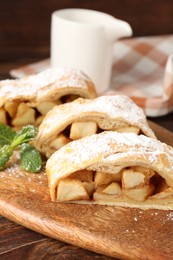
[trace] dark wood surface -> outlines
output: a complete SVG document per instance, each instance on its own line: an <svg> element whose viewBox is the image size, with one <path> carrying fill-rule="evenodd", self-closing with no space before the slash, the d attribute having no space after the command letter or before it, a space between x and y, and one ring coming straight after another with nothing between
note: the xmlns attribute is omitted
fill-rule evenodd
<svg viewBox="0 0 173 260"><path fill-rule="evenodd" d="M135 36L169 34L173 34L173 25L172 21L173 13L173 0L147 0L143 1L135 0L90 0L86 1L78 0L65 0L61 1L49 0L37 0L39 1L31 0L26 1L20 0L1 0L0 5L0 79L10 78L9 71L14 68L49 57L50 33L50 17L52 12L56 9L73 7L94 9L107 12L121 19L128 21L131 25ZM83 259L102 259L107 260L112 258L106 256L100 255L60 241L49 238L36 232L30 230L3 217L0 217L0 260L13 259L17 260L24 259L68 259L72 260ZM173 112L165 116L149 119L153 121L173 132Z"/></svg>
<svg viewBox="0 0 173 260"><path fill-rule="evenodd" d="M133 36L158 35L173 34L173 25L172 21L173 13L173 0L147 0L143 1L135 0L86 0L37 0L30 0L26 1L20 0L0 0L0 61L5 63L17 60L18 62L22 62L22 60L27 58L31 61L34 57L38 60L44 58L46 52L46 57L49 57L50 36L51 16L53 11L63 8L84 8L107 12L109 14L129 22L133 30Z"/></svg>
<svg viewBox="0 0 173 260"><path fill-rule="evenodd" d="M18 55L19 50L23 57L30 56L30 51L27 47L33 47L34 55L38 58L43 55L44 49L50 45L50 33L51 13L55 10L62 8L85 8L102 11L106 12L120 19L125 20L131 24L135 36L169 34L173 34L173 24L172 20L173 14L173 0L147 0L143 1L135 0L86 0L88 1L82 0L30 0L26 1L20 0L0 0L0 59L6 61L10 61L14 58L22 59Z"/></svg>

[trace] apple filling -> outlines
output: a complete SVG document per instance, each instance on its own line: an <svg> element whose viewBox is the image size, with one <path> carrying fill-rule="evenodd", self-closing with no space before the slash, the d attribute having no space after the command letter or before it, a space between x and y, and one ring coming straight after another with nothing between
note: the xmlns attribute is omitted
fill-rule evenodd
<svg viewBox="0 0 173 260"><path fill-rule="evenodd" d="M102 202L114 202L122 200L129 200L139 202L143 202L149 199L155 199L166 198L171 195L173 195L173 190L169 188L164 179L154 171L150 169L144 167L138 166L130 166L122 169L113 174L107 173L84 170L78 171L72 174L66 178L60 180L58 185L57 192L57 201L63 202L72 201L88 200Z"/></svg>
<svg viewBox="0 0 173 260"><path fill-rule="evenodd" d="M93 134L99 133L105 130L106 129L101 129L96 122L92 121L77 121L75 122L74 122L70 125L61 133L56 137L56 135L54 139L54 140L50 142L50 148L52 151L52 153L59 149L66 144L71 141L80 139L84 137L89 136ZM139 128L135 126L131 126L124 123L123 122L123 126L120 126L114 129L111 129L111 131L115 131L120 133L125 132L130 132L138 134L142 133L141 132Z"/></svg>
<svg viewBox="0 0 173 260"><path fill-rule="evenodd" d="M28 102L18 100L8 101L4 104L4 106L0 108L0 122L3 123L7 124L17 129L19 129L24 126L29 124L37 126L39 126L45 116L54 106L59 105L63 103L67 103L72 101L78 98L79 96L71 94L72 95L67 95L62 97L58 100L54 101L44 101L40 103L35 105L31 104Z"/></svg>

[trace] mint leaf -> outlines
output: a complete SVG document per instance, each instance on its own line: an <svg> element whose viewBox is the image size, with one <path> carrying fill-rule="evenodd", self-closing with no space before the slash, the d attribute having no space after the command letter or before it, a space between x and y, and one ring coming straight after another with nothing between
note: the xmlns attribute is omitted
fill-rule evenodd
<svg viewBox="0 0 173 260"><path fill-rule="evenodd" d="M0 170L2 170L5 166L5 165L8 161L13 153L13 148L9 145L4 145L4 146L0 148Z"/></svg>
<svg viewBox="0 0 173 260"><path fill-rule="evenodd" d="M22 147L20 155L21 157L21 163L22 169L30 172L34 172L35 173L40 171L42 166L42 159L40 154L34 147L29 144L23 144Z"/></svg>
<svg viewBox="0 0 173 260"><path fill-rule="evenodd" d="M11 144L11 143L14 138L16 134L16 132L8 126L2 123L0 123L0 146L6 145L7 144Z"/></svg>
<svg viewBox="0 0 173 260"><path fill-rule="evenodd" d="M3 169L13 153L13 151L19 147L20 149L21 147L21 165L24 170L31 172L39 172L42 166L42 159L40 154L34 147L27 143L33 140L37 134L38 130L35 126L30 125L23 127L21 131L17 133L13 129L8 126L4 124L0 123L0 170L2 170Z"/></svg>
<svg viewBox="0 0 173 260"><path fill-rule="evenodd" d="M26 143L34 139L38 132L38 129L35 127L31 125L29 125L24 127L23 127L21 131L18 133L16 135L13 140L11 144L12 147L15 147L22 144L22 143Z"/></svg>
<svg viewBox="0 0 173 260"><path fill-rule="evenodd" d="M25 135L25 139L26 141L30 140L29 141L33 139L37 134L38 132L38 128L32 125L27 125L29 126L24 126L20 132L18 133L21 135Z"/></svg>

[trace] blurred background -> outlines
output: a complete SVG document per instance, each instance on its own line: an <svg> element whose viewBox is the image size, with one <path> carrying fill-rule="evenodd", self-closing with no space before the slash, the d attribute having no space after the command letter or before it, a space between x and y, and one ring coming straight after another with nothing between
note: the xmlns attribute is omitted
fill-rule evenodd
<svg viewBox="0 0 173 260"><path fill-rule="evenodd" d="M51 13L57 9L66 8L85 8L102 11L106 12L118 18L125 20L131 24L134 33L133 36L141 36L169 34L173 34L173 24L172 20L173 16L173 0L142 0L144 1L136 0L36 0L0 0L0 60L5 63L14 60L20 64L22 64L22 60L28 58L28 62L43 59L49 57L50 49L50 33Z"/></svg>

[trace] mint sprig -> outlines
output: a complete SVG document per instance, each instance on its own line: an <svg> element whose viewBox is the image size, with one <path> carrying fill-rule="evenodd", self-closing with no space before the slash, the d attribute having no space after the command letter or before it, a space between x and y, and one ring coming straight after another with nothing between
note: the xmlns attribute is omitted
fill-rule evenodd
<svg viewBox="0 0 173 260"><path fill-rule="evenodd" d="M29 126L24 126L21 130L20 132L16 133L16 134L13 139L11 143L11 146L15 148L15 147L20 145L24 143L27 143L33 140L37 134L38 133L38 129L35 127L31 125L27 125Z"/></svg>
<svg viewBox="0 0 173 260"><path fill-rule="evenodd" d="M41 170L42 164L42 159L40 153L31 145L27 143L24 143L20 152L21 164L22 169L23 169L30 172L39 172Z"/></svg>
<svg viewBox="0 0 173 260"><path fill-rule="evenodd" d="M37 134L38 130L35 126L29 125L22 128L18 133L8 126L2 123L0 123L0 170L3 170L6 164L9 160L13 153L15 149L21 149L20 156L22 169L23 169L30 172L39 172L42 166L42 161L40 153L32 146L32 145L28 143L33 140Z"/></svg>

